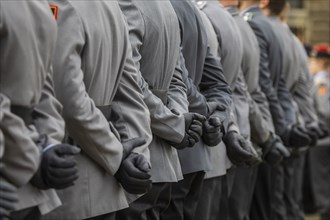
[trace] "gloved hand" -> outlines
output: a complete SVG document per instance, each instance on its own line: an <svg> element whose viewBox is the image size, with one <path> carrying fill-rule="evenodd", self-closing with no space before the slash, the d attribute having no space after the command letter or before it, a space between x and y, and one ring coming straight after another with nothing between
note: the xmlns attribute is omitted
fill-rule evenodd
<svg viewBox="0 0 330 220"><path fill-rule="evenodd" d="M281 138L284 143L284 145L292 147L303 147L308 146L311 144L311 140L309 136L307 131L305 129L298 125L294 125L290 128L292 129L288 129L282 133Z"/></svg>
<svg viewBox="0 0 330 220"><path fill-rule="evenodd" d="M183 114L185 121L185 135L183 139L180 143L169 142L170 145L178 149L182 149L188 147L192 147L198 142L199 142L202 135L203 129L203 121L206 121L205 117L197 113L185 113Z"/></svg>
<svg viewBox="0 0 330 220"><path fill-rule="evenodd" d="M141 194L146 193L150 189L152 185L152 181L150 180L151 176L150 174L151 168L148 162L144 156L133 152L128 155L128 157L123 160L121 165L119 169L114 176L126 191L133 194Z"/></svg>
<svg viewBox="0 0 330 220"><path fill-rule="evenodd" d="M16 187L13 185L5 181L4 181L3 177L0 176L0 219L9 219L10 212L15 209L15 204L18 202L17 191Z"/></svg>
<svg viewBox="0 0 330 220"><path fill-rule="evenodd" d="M227 108L223 105L213 101L209 102L207 102L207 117L209 117L215 113L217 111L225 111L226 109Z"/></svg>
<svg viewBox="0 0 330 220"><path fill-rule="evenodd" d="M139 147L145 144L146 142L145 138L137 137L135 138L131 138L133 139L126 140L122 142L123 150L123 154L122 161L126 159L132 152L134 149L135 148Z"/></svg>
<svg viewBox="0 0 330 220"><path fill-rule="evenodd" d="M250 151L253 156L251 159L251 160L246 161L245 164L245 165L249 167L253 167L261 163L262 163L263 159L262 161L262 153L258 152L256 148L254 147L250 141L246 140L245 141L247 142L247 146L250 146L246 149L249 151Z"/></svg>
<svg viewBox="0 0 330 220"><path fill-rule="evenodd" d="M282 143L280 139L276 136L272 135L271 134L267 141L263 144L262 143L263 154L264 160L271 165L276 166L286 157L290 157L290 153Z"/></svg>
<svg viewBox="0 0 330 220"><path fill-rule="evenodd" d="M59 144L44 152L43 153L41 163L39 169L32 179L31 183L38 188L43 189L47 189L51 188L58 189L63 189L68 187L74 185L74 181L78 179L78 173L77 164L74 158L74 156L80 153L80 149L78 147L66 144Z"/></svg>
<svg viewBox="0 0 330 220"><path fill-rule="evenodd" d="M223 137L224 133L224 130L223 125L219 117L213 116L212 116L208 118L208 119L204 121L203 126L203 131L202 138L205 144L212 147L218 145L221 141Z"/></svg>
<svg viewBox="0 0 330 220"><path fill-rule="evenodd" d="M306 128L308 134L311 140L310 146L316 146L317 144L318 139L323 135L323 132L319 126L314 124L309 124L311 125L307 125Z"/></svg>
<svg viewBox="0 0 330 220"><path fill-rule="evenodd" d="M329 136L329 128L327 124L327 123L324 122L319 120L319 127L322 131L324 133L320 136L318 137L321 139L322 139Z"/></svg>
<svg viewBox="0 0 330 220"><path fill-rule="evenodd" d="M257 154L253 152L251 144L247 141L240 135L236 132L230 131L232 132L227 133L224 138L223 140L226 146L227 151L227 155L233 164L239 166L253 164L259 161L258 156Z"/></svg>

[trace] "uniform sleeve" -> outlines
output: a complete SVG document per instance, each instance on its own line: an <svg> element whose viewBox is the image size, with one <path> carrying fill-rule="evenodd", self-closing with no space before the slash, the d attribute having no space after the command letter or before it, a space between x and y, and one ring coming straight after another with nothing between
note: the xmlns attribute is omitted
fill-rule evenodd
<svg viewBox="0 0 330 220"><path fill-rule="evenodd" d="M126 41L127 45L127 52L126 50L127 57L123 72L118 89L115 96L111 106L112 108L112 115L116 117L112 117L111 121L119 133L122 142L130 139L138 137L143 137L147 143L133 149L133 152L144 155L150 161L150 155L148 147L152 140L152 134L150 126L150 114L148 109L143 100L143 96L139 86L137 82L137 70L135 66L133 61L132 56L131 46L128 39L128 32Z"/></svg>
<svg viewBox="0 0 330 220"><path fill-rule="evenodd" d="M279 100L281 105L284 112L284 116L285 118L286 124L290 126L297 123L297 113L295 110L294 104L293 102L293 98L286 85L285 80L283 74L282 74L280 78L280 80L278 84L278 90L277 88L278 98Z"/></svg>
<svg viewBox="0 0 330 220"><path fill-rule="evenodd" d="M46 135L48 143L46 143L47 145L54 144L58 144L62 142L64 138L65 127L63 119L61 115L62 111L62 107L60 103L56 100L53 88L53 81L50 72L46 77L46 81L42 91L41 97L39 102L33 112L33 122L37 130L40 135Z"/></svg>
<svg viewBox="0 0 330 220"><path fill-rule="evenodd" d="M2 132L0 128L0 162L3 156L4 150L4 137ZM3 116L0 116L0 122L2 119L1 117ZM0 169L2 165L1 166L1 161L0 164Z"/></svg>
<svg viewBox="0 0 330 220"><path fill-rule="evenodd" d="M240 131L237 124L237 119L235 115L235 108L234 103L232 103L231 110L228 120L227 130L226 133L231 132L235 132L239 134L240 134Z"/></svg>
<svg viewBox="0 0 330 220"><path fill-rule="evenodd" d="M330 123L330 95L329 91L330 87L329 84L328 79L327 79L322 82L317 83L316 86L316 90L314 96L314 103L315 107L320 119L325 120L329 127Z"/></svg>
<svg viewBox="0 0 330 220"><path fill-rule="evenodd" d="M268 45L267 39L265 37L263 33L260 29L255 23L250 21L249 23L256 36L257 37L260 49L259 75L259 84L263 93L266 95L269 105L276 133L281 135L281 132L285 131L287 126L285 120L284 116L284 112L280 103L277 96L277 93L273 85L269 68Z"/></svg>
<svg viewBox="0 0 330 220"><path fill-rule="evenodd" d="M264 138L267 132L275 133L275 130L272 118L270 111L268 102L266 97L259 87L254 91L250 92L251 102L253 102L254 103L250 105L250 116L251 132L252 136L251 136L255 143L264 143Z"/></svg>
<svg viewBox="0 0 330 220"><path fill-rule="evenodd" d="M214 114L221 118L224 124L224 128L226 129L228 125L228 120L231 112L232 100L231 96L232 92L230 87L226 81L223 72L222 66L220 60L211 54L209 47L208 48L204 66L202 79L200 85L199 85L201 93L205 96L208 102L216 102L224 107L226 109L223 111L216 111Z"/></svg>
<svg viewBox="0 0 330 220"><path fill-rule="evenodd" d="M259 107L259 106L253 98L253 95L258 96L263 95L261 94L250 94L249 92L248 96L249 106L249 115L251 130L251 138L255 144L261 144L263 143L268 139L269 135L272 131L271 129L272 125L270 126L265 119L265 114L263 114ZM265 101L267 106L265 106L266 110L266 115L270 115L268 108L268 106L267 99L266 101L264 96L264 103Z"/></svg>
<svg viewBox="0 0 330 220"><path fill-rule="evenodd" d="M2 131L0 128L0 169L2 165L1 164L2 159L4 152L4 136ZM0 108L1 106L0 111L0 124L2 124L2 123L4 112L5 107L3 106L5 103L5 99L7 99L6 97L1 94L0 95Z"/></svg>
<svg viewBox="0 0 330 220"><path fill-rule="evenodd" d="M312 90L312 85L311 78L308 77L310 73L309 73L307 65L307 60L306 58L306 63L302 63L301 66L301 71L298 73L300 74L298 80L294 86L292 93L293 93L293 97L295 101L298 105L299 107L299 111L303 118L306 124L318 123L318 118L315 109L313 105Z"/></svg>
<svg viewBox="0 0 330 220"><path fill-rule="evenodd" d="M183 73L182 66L185 64L181 64L182 60L179 56L178 59L177 64L175 68L174 74L171 81L168 93L167 106L170 109L174 109L178 111L180 113L186 113L190 110L188 109L189 103L187 97L187 89L185 84L183 81Z"/></svg>
<svg viewBox="0 0 330 220"><path fill-rule="evenodd" d="M143 77L140 71L140 61L142 57L140 53L140 49L143 44L143 41L145 33L145 28L146 26L144 18L138 8L132 2L128 1L120 1L120 6L127 20L128 25L129 29L129 35L132 48L133 59L136 67L138 70L138 79L140 88L141 88L144 100L149 109L151 120L151 127L153 134L161 138L166 140L170 140L177 143L181 142L184 136L185 129L184 118L182 114L178 115L172 113L170 109L164 104L162 100L151 91L148 84Z"/></svg>
<svg viewBox="0 0 330 220"><path fill-rule="evenodd" d="M85 44L87 44L82 23L74 8L68 2L60 1L54 2L58 7L58 33L55 57L53 64L54 70L54 84L56 96L63 105L63 114L69 135L73 138L86 154L92 158L97 163L106 170L106 172L112 175L117 171L121 163L123 150L121 143L110 130L108 121L97 107L86 91L83 80L84 76L82 69L82 60L81 56Z"/></svg>
<svg viewBox="0 0 330 220"><path fill-rule="evenodd" d="M221 112L219 111L215 112L221 119L224 123L225 130L227 129L228 123L228 119L230 114L232 101L231 98L231 91L230 87L225 79L222 66L221 59L221 50L222 40L220 34L216 32L217 28L214 28L212 22L203 11L197 9L202 22L203 21L208 39L208 46L204 65L202 81L201 80L200 88L203 94L206 98L208 102L216 102L221 105L227 108ZM212 45L215 48L211 48ZM214 42L214 44L211 43Z"/></svg>
<svg viewBox="0 0 330 220"><path fill-rule="evenodd" d="M0 94L0 132L1 130L5 139L2 139L2 144L6 144L0 147L5 147L5 149L0 150L3 154L2 158L0 153L0 157L1 161L0 170L1 176L11 183L18 187L25 185L29 181L36 171L38 169L41 156L39 148L35 144L30 137L30 134L21 118L15 115L10 112L10 102L8 98Z"/></svg>
<svg viewBox="0 0 330 220"><path fill-rule="evenodd" d="M185 83L187 90L187 97L189 105L189 112L199 113L200 114L206 116L208 113L207 102L206 98L202 95L197 87L189 76L188 70L187 69L185 65L185 60L183 55L180 51L181 68L183 72L182 73L182 78L184 83Z"/></svg>

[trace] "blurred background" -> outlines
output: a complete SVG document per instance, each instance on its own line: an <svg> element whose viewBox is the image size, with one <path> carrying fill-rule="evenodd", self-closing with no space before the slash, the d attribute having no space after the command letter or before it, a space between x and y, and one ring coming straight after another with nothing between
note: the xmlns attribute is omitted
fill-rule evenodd
<svg viewBox="0 0 330 220"><path fill-rule="evenodd" d="M326 44L330 44L330 0L289 0L291 6L291 10L289 14L288 22L291 29L305 45ZM313 207L313 202L311 197L304 195L304 202L306 214L306 220L320 220L320 216L316 213L316 211ZM330 189L330 182L329 187Z"/></svg>
<svg viewBox="0 0 330 220"><path fill-rule="evenodd" d="M290 0L291 8L291 12L289 18L289 24L294 33L295 33L304 44L312 45L320 43L330 43L330 0Z"/></svg>
<svg viewBox="0 0 330 220"><path fill-rule="evenodd" d="M325 44L330 44L330 0L289 0L291 6L291 10L289 14L288 22L291 29L305 45ZM315 203L312 196L306 195L307 188L304 197L304 203L306 214L306 220L320 220L320 216L316 212ZM330 189L330 182L329 187Z"/></svg>

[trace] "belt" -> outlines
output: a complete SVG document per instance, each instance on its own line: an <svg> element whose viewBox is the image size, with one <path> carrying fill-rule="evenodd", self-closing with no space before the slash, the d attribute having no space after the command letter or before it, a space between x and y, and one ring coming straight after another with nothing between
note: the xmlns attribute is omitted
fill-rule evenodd
<svg viewBox="0 0 330 220"><path fill-rule="evenodd" d="M34 109L23 106L15 105L11 105L10 110L11 108L11 112L19 117L24 121L26 125L29 125L33 123L32 115L33 110Z"/></svg>

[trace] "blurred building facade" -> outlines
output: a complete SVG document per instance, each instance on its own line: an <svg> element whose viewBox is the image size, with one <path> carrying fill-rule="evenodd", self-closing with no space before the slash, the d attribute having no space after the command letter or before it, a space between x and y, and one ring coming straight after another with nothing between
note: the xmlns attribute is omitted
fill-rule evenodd
<svg viewBox="0 0 330 220"><path fill-rule="evenodd" d="M302 41L306 44L326 43L330 44L330 0L290 0L291 8L291 12L289 18L289 24L292 29Z"/></svg>

